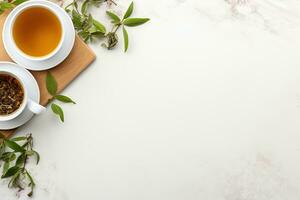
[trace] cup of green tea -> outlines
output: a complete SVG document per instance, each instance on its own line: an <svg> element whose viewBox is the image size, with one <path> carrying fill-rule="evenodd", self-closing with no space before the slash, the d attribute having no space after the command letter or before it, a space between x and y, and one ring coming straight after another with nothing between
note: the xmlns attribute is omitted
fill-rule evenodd
<svg viewBox="0 0 300 200"><path fill-rule="evenodd" d="M29 98L27 89L26 88L24 83L19 79L17 75L12 73L13 72L4 71L0 69L0 121L7 121L12 120L20 115L26 108L30 111L35 114L39 114L45 110L45 108L36 102L35 102Z"/></svg>
<svg viewBox="0 0 300 200"><path fill-rule="evenodd" d="M12 27L10 33L10 37L13 38L13 42L16 50L19 54L29 60L36 60L40 61L48 59L56 55L62 47L63 41L65 37L65 33L61 17L55 8L36 2L38 3L32 4L28 4L20 9L13 15L12 20Z"/></svg>

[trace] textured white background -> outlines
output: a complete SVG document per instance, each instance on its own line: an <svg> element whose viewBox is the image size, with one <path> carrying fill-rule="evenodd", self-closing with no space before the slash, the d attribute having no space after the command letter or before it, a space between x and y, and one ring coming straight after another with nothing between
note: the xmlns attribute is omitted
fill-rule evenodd
<svg viewBox="0 0 300 200"><path fill-rule="evenodd" d="M66 121L63 125L50 111L34 119L20 130L18 134L33 133L35 140L35 146L42 156L41 164L31 167L38 186L33 200L81 200L85 199L128 200L300 200L300 58L299 54L300 42L300 0L245 0L240 3L233 0L169 0L154 1L150 0L135 0L135 10L133 17L151 17L151 22L140 27L128 28L130 39L129 53L123 54L123 43L114 51L107 51L98 44L91 45L97 55L97 60L77 79L63 93L74 98L78 105L64 105ZM13 200L18 198L15 192L6 188L7 182L0 180L0 200ZM116 1L120 6L113 9L120 13L128 7L130 1ZM104 8L91 11L99 19L104 18Z"/></svg>

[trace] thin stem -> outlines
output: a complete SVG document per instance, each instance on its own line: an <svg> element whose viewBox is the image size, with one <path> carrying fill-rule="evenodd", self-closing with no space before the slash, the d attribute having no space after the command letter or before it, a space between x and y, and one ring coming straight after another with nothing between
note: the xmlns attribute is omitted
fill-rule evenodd
<svg viewBox="0 0 300 200"><path fill-rule="evenodd" d="M116 7L117 3L116 3L112 0L106 0L106 2L110 2L114 4Z"/></svg>
<svg viewBox="0 0 300 200"><path fill-rule="evenodd" d="M121 24L117 24L119 25L113 27L112 32L113 33L115 34L119 28L120 28ZM116 27L114 31L113 32L114 27Z"/></svg>

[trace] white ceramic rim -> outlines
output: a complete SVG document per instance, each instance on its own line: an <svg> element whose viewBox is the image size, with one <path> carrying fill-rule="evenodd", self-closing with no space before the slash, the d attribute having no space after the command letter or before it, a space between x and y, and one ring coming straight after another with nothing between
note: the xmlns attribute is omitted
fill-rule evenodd
<svg viewBox="0 0 300 200"><path fill-rule="evenodd" d="M6 115L0 115L0 121L6 121L11 120L15 118L21 114L23 112L27 105L28 101L28 92L23 81L16 75L14 73L3 70L0 69L0 74L3 74L11 76L15 78L20 83L23 90L24 94L23 100L21 105L17 110L10 114Z"/></svg>
<svg viewBox="0 0 300 200"><path fill-rule="evenodd" d="M75 40L75 29L71 19L69 15L65 11L65 10L60 7L56 4L49 1L41 0L32 0L21 4L12 10L6 19L3 27L2 38L4 47L7 53L10 57L13 60L19 65L27 69L35 71L47 70L52 68L56 66L62 62L67 58L74 46ZM61 17L65 31L65 41L63 41L62 48L58 51L56 55L46 60L31 60L27 59L16 52L15 48L11 44L13 43L12 39L9 34L9 31L11 27L11 20L13 13L20 9L27 4L32 4L37 5L35 4L39 4L47 5L52 7L57 8L57 12Z"/></svg>
<svg viewBox="0 0 300 200"><path fill-rule="evenodd" d="M27 4L15 13L14 14L11 21L10 36L12 38L13 44L19 54L20 54L24 57L30 60L35 60L39 61L49 59L49 58L54 56L61 48L64 40L65 40L65 29L61 18L55 9L47 5L37 2L37 4ZM13 30L15 21L21 13L28 9L32 8L33 7L40 7L44 8L48 10L56 16L60 23L61 29L62 29L62 33L61 38L58 45L53 51L48 54L44 56L39 57L31 56L27 54L20 49L19 48L15 42L13 35Z"/></svg>
<svg viewBox="0 0 300 200"><path fill-rule="evenodd" d="M0 61L0 67L6 71L11 72L15 72L13 73L18 74L18 76L25 84L25 88L27 89L28 93L28 98L29 98L36 102L40 102L40 91L37 82L31 73L23 67L17 64L11 62L5 61ZM12 120L6 121L0 121L0 129L3 130L8 130L13 129L19 127L29 121L34 115L34 114L27 109L25 109L20 115Z"/></svg>

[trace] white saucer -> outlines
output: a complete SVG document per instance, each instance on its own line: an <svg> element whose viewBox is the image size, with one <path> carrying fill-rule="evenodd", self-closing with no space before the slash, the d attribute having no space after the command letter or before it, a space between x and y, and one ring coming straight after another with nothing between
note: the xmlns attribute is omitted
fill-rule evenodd
<svg viewBox="0 0 300 200"><path fill-rule="evenodd" d="M0 70L4 70L10 72L14 72L18 77L19 78L24 82L24 86L27 89L29 98L36 102L39 102L40 98L40 91L37 83L35 79L29 71L28 71L24 68L16 64L9 62L0 62ZM7 130L16 128L24 124L32 118L33 114L34 113L30 112L27 108L19 116L12 120L0 122L0 130Z"/></svg>
<svg viewBox="0 0 300 200"><path fill-rule="evenodd" d="M49 1L39 0L34 0L32 1L28 1L21 4L12 10L6 19L3 29L2 36L4 46L10 58L20 65L25 67L26 69L38 71L45 70L52 68L56 66L63 61L64 61L71 51L74 45L75 39L75 32L73 24L71 19L67 13L60 7L54 3ZM28 4L41 5L45 5L55 9L62 20L62 26L64 27L66 36L62 44L62 48L58 51L56 55L49 59L40 61L36 60L29 60L23 57L19 54L17 52L14 48L13 38L10 37L10 31L12 27L12 18L15 14L19 10L28 5Z"/></svg>

